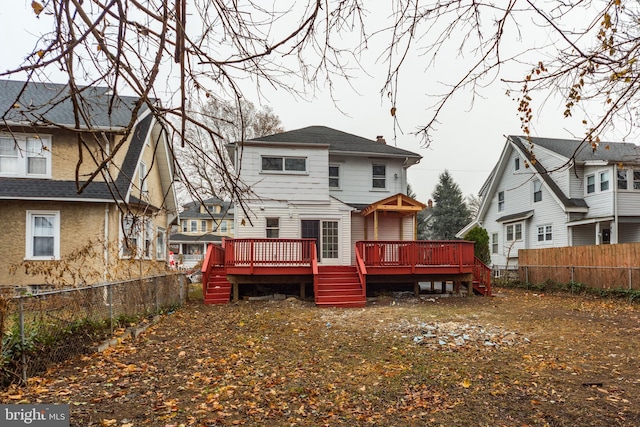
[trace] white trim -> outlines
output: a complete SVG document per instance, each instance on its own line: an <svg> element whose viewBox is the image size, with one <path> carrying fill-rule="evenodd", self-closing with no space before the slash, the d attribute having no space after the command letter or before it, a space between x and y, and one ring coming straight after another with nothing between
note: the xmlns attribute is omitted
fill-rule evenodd
<svg viewBox="0 0 640 427"><path fill-rule="evenodd" d="M26 233L25 256L25 260L60 260L60 211L44 210L26 210ZM51 216L54 218L53 231L53 236L54 241L53 248L53 256L35 256L31 255L33 252L33 219L37 216Z"/></svg>

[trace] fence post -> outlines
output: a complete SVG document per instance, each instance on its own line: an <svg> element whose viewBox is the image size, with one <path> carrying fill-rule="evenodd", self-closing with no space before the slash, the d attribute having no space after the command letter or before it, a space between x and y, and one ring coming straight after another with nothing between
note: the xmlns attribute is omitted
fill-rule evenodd
<svg viewBox="0 0 640 427"><path fill-rule="evenodd" d="M574 277L574 268L576 267L572 266L570 267L571 269L571 283L573 284L575 282Z"/></svg>
<svg viewBox="0 0 640 427"><path fill-rule="evenodd" d="M113 334L114 319L113 312L113 301L112 290L112 286L111 284L107 284L108 301L109 307L110 330L110 333Z"/></svg>
<svg viewBox="0 0 640 427"><path fill-rule="evenodd" d="M180 274L179 277L179 305L182 306L183 304L184 299L185 295L184 290L184 275Z"/></svg>
<svg viewBox="0 0 640 427"><path fill-rule="evenodd" d="M632 270L630 266L628 269L629 286L629 290L632 290Z"/></svg>
<svg viewBox="0 0 640 427"><path fill-rule="evenodd" d="M24 314L23 299L22 295L19 299L20 303L19 305L20 313L19 318L19 322L21 341L21 353L22 375L22 379L25 384L27 381L26 357L25 350L25 345L24 320Z"/></svg>
<svg viewBox="0 0 640 427"><path fill-rule="evenodd" d="M525 266L525 281L528 286L529 282L529 276L528 272L529 274L528 266Z"/></svg>

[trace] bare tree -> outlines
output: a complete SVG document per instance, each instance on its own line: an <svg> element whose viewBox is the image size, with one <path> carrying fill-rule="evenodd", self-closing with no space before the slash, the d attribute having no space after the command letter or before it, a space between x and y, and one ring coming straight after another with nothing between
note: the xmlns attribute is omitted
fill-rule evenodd
<svg viewBox="0 0 640 427"><path fill-rule="evenodd" d="M466 201L467 206L473 219L477 218L481 204L482 204L482 198L479 196L472 194L471 194L467 196Z"/></svg>
<svg viewBox="0 0 640 427"><path fill-rule="evenodd" d="M534 1L530 0L433 0L423 3L416 0L394 0L379 6L369 14L362 0L309 0L303 3L290 0L224 2L220 0L105 0L43 0L30 3L34 13L40 17L40 40L23 63L0 73L0 77L26 76L27 80L47 80L54 70L61 70L69 84L68 96L76 107L76 124L71 130L80 130L80 123L92 124L83 88L86 84L109 86L116 92L139 96L127 133L143 108L149 108L172 134L178 146L194 144L189 135L190 129L211 140L214 147L220 147L221 133L198 118L199 106L207 99L241 99L248 81L259 92L267 85L301 97L321 86L333 91L336 78L350 80L358 75L359 62L367 51L372 51L388 66L386 79L381 85L381 95L390 102L391 119L396 122L402 110L404 92L413 97L410 85L402 86L403 69L409 62L423 61L427 80L441 56L456 52L457 67L446 61L451 80L447 81L420 130L426 146L443 109L458 91L481 97L483 87L501 80L512 86L525 134L530 134L536 111L556 96L563 100L560 114L584 122L584 145L596 149L600 135L621 118L631 128L635 125L640 75L637 61L639 4L617 0ZM205 153L217 166L231 197L241 202L244 189L234 172L224 167L223 149ZM118 152L118 145L95 161L95 170L77 191L82 191ZM88 144L78 131L78 145ZM167 101L166 89L174 96ZM0 122L8 113L0 112ZM529 35L544 34L544 39ZM165 99L163 107L156 100Z"/></svg>
<svg viewBox="0 0 640 427"><path fill-rule="evenodd" d="M243 99L238 102L226 101L211 99L205 105L199 115L200 121L220 135L219 139L208 138L201 127L189 126L186 135L189 142L185 147L176 149L177 158L181 165L182 174L181 181L184 190L191 189L190 196L200 201L211 196L227 200L233 190L222 178L227 170L233 170L230 160L226 157L224 144L232 142L240 143L253 138L279 133L284 130L280 118L267 106L263 106L259 110L249 101ZM211 157L210 153L220 152L221 156Z"/></svg>

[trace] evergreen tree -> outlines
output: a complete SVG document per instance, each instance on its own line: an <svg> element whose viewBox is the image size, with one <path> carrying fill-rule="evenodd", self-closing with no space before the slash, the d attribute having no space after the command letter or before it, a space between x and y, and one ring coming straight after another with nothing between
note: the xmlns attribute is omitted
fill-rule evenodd
<svg viewBox="0 0 640 427"><path fill-rule="evenodd" d="M429 227L431 233L431 237L436 240L449 240L455 238L455 234L459 231L471 221L471 214L465 202L462 192L457 183L456 184L447 169L439 176L439 181L432 195L434 202L432 218Z"/></svg>
<svg viewBox="0 0 640 427"><path fill-rule="evenodd" d="M470 230L464 237L465 240L471 241L475 242L474 249L474 255L484 263L489 265L491 261L491 257L489 245L489 236L487 231L483 227L476 226Z"/></svg>

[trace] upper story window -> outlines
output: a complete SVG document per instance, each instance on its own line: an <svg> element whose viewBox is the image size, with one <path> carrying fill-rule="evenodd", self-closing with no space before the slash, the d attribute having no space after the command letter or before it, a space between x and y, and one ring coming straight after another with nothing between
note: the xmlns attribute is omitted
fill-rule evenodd
<svg viewBox="0 0 640 427"><path fill-rule="evenodd" d="M31 260L52 260L60 258L60 215L59 211L27 211L26 244L26 259Z"/></svg>
<svg viewBox="0 0 640 427"><path fill-rule="evenodd" d="M205 220L201 220L201 230L202 232L206 232L207 230L207 221Z"/></svg>
<svg viewBox="0 0 640 427"><path fill-rule="evenodd" d="M374 163L372 166L372 188L377 189L386 189L386 165L381 163Z"/></svg>
<svg viewBox="0 0 640 427"><path fill-rule="evenodd" d="M183 232L187 232L188 230L188 224L187 220L182 220L182 230Z"/></svg>
<svg viewBox="0 0 640 427"><path fill-rule="evenodd" d="M609 171L599 172L600 190L601 191L607 191L609 188Z"/></svg>
<svg viewBox="0 0 640 427"><path fill-rule="evenodd" d="M266 237L269 238L278 238L279 236L279 218L266 218Z"/></svg>
<svg viewBox="0 0 640 427"><path fill-rule="evenodd" d="M534 180L533 183L533 198L534 202L540 202L542 199L542 184L540 180Z"/></svg>
<svg viewBox="0 0 640 427"><path fill-rule="evenodd" d="M586 186L587 194L590 194L595 192L595 175L591 174L593 175L590 175L586 176Z"/></svg>
<svg viewBox="0 0 640 427"><path fill-rule="evenodd" d="M509 243L515 240L522 240L522 223L517 223L515 224L511 224L506 226L506 239Z"/></svg>
<svg viewBox="0 0 640 427"><path fill-rule="evenodd" d="M498 211L500 212L504 211L504 205L505 201L504 196L504 191L500 191L498 194Z"/></svg>
<svg viewBox="0 0 640 427"><path fill-rule="evenodd" d="M0 176L47 178L51 178L51 160L50 139L47 137L36 137L16 135L17 136L0 136Z"/></svg>
<svg viewBox="0 0 640 427"><path fill-rule="evenodd" d="M307 159L304 157L261 156L261 170L271 172L307 172Z"/></svg>
<svg viewBox="0 0 640 427"><path fill-rule="evenodd" d="M198 231L198 227L197 220L191 220L190 223L190 232L196 232Z"/></svg>
<svg viewBox="0 0 640 427"><path fill-rule="evenodd" d="M227 221L221 221L220 224L220 233L225 233L225 235L228 231L228 226Z"/></svg>
<svg viewBox="0 0 640 427"><path fill-rule="evenodd" d="M147 167L145 163L140 161L138 175L139 182L138 185L141 192L143 193L148 191L146 177L147 179Z"/></svg>
<svg viewBox="0 0 640 427"><path fill-rule="evenodd" d="M633 189L636 190L640 190L640 170L633 170Z"/></svg>
<svg viewBox="0 0 640 427"><path fill-rule="evenodd" d="M627 172L626 170L618 169L617 172L617 188L622 190L626 190L628 187Z"/></svg>
<svg viewBox="0 0 640 427"><path fill-rule="evenodd" d="M516 171L520 170L520 158L518 157L517 156L514 160L514 170Z"/></svg>
<svg viewBox="0 0 640 427"><path fill-rule="evenodd" d="M340 167L337 165L329 165L329 188L340 188Z"/></svg>

